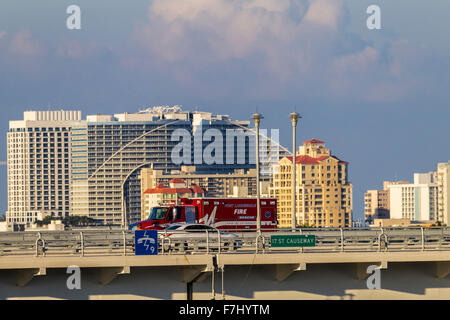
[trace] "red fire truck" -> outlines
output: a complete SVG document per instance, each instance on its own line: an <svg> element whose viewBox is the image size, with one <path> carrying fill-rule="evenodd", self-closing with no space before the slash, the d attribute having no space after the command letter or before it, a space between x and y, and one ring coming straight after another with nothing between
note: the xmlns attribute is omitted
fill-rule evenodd
<svg viewBox="0 0 450 320"><path fill-rule="evenodd" d="M257 216L257 198L195 198L193 199L181 198L177 204L152 208L148 219L134 224L136 229L140 230L159 229L164 229L172 223L199 223L206 224L219 229L238 230L256 230ZM276 229L277 225L277 200L273 198L269 199L260 199L261 225L262 230Z"/></svg>

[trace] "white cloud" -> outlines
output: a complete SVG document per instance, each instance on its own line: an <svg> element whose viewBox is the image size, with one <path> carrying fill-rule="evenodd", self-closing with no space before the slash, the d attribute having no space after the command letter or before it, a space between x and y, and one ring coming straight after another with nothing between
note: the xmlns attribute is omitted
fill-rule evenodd
<svg viewBox="0 0 450 320"><path fill-rule="evenodd" d="M346 55L335 59L333 63L333 71L340 74L344 74L349 72L356 73L365 73L371 70L373 66L377 64L380 57L380 53L374 48L370 46L366 46L362 51L357 52L353 54Z"/></svg>
<svg viewBox="0 0 450 320"><path fill-rule="evenodd" d="M338 0L316 0L311 3L309 7L308 11L305 17L305 20L320 24L331 28L336 30L340 24L343 13L343 8L342 1Z"/></svg>
<svg viewBox="0 0 450 320"><path fill-rule="evenodd" d="M44 66L46 61L46 55L48 51L34 35L28 30L23 30L15 33L11 33L0 31L0 58L1 66L5 68L6 72L11 72L23 75L26 74L29 79L37 77L39 72L48 68L48 66Z"/></svg>
<svg viewBox="0 0 450 320"><path fill-rule="evenodd" d="M38 56L42 54L43 50L41 46L37 40L33 38L31 32L27 30L19 32L12 37L9 47L11 53L29 57Z"/></svg>
<svg viewBox="0 0 450 320"><path fill-rule="evenodd" d="M299 39L300 31L299 25L290 16L292 10L297 9L296 15L304 15L307 8L303 0L245 0L237 1L219 0L215 1L205 0L157 0L149 7L149 22L138 26L135 38L153 57L167 62L188 61L194 65L222 62L232 59L244 59L263 54L269 70L279 67L279 55L275 53L281 49L292 49L299 45L294 42Z"/></svg>
<svg viewBox="0 0 450 320"><path fill-rule="evenodd" d="M346 9L341 0L154 0L148 11L148 21L138 24L133 37L141 54L127 57L123 65L146 66L170 75L183 86L204 93L211 93L217 85L234 89L219 91L229 94L235 89L235 83L229 85L230 78L245 84L246 94L274 97L289 93L304 96L319 95L340 98L377 100L380 92L384 93L383 99L400 99L408 95L408 90L418 90L420 73L412 74L404 57L395 57L399 50L397 45L386 42L385 50L381 52L358 36L345 32ZM402 51L402 54L414 56L421 53ZM415 58L405 59L414 64Z"/></svg>

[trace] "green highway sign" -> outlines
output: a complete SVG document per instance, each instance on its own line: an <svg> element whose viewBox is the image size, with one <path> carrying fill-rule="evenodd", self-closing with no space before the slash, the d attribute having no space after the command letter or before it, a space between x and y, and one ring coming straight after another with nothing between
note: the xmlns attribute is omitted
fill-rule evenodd
<svg viewBox="0 0 450 320"><path fill-rule="evenodd" d="M271 238L271 247L314 247L316 244L316 236L314 235L272 235Z"/></svg>

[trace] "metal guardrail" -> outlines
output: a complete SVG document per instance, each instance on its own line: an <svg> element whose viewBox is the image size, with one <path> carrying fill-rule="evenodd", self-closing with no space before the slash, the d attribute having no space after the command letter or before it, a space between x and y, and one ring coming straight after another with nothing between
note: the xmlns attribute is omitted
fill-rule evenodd
<svg viewBox="0 0 450 320"><path fill-rule="evenodd" d="M432 228L422 228L387 228L365 229L280 229L263 232L259 238L256 232L238 230L234 230L235 237L231 237L223 230L219 231L201 232L201 234L171 231L172 236L168 236L168 231L159 231L158 254L205 254L213 252L222 253L260 253L264 254L297 252L302 253L324 252L403 251L415 251L450 250L450 227ZM126 230L86 230L84 231L74 231L6 232L0 233L0 257L5 256L84 256L107 255L134 255L134 232ZM271 247L270 239L271 235L301 235L316 235L316 246L298 248L294 247Z"/></svg>

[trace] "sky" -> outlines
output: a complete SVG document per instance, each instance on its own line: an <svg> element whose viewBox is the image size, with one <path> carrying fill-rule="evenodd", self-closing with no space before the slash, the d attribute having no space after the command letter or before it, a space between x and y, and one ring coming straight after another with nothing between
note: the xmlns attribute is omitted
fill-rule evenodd
<svg viewBox="0 0 450 320"><path fill-rule="evenodd" d="M183 0L135 0L131 1L47 0L34 1L16 0L2 0L0 5L0 129L3 137L0 141L0 161L6 161L6 135L9 120L20 120L24 110L74 109L82 110L83 114L134 112L153 105L182 105L185 110L195 109L230 115L234 119L247 121L256 110L264 115L261 127L280 129L280 143L291 148L290 112L295 110L302 115L297 132L299 141L315 138L324 140L334 155L350 163L350 179L353 184L354 218L363 217L363 194L368 189L382 188L383 180L412 180L413 173L435 170L438 162L447 162L450 158L449 124L450 120L450 44L448 40L450 5L448 0ZM369 30L366 23L368 6L379 5L381 12L381 30ZM70 15L66 11L70 5L79 5L81 12L81 30L68 30L66 22ZM0 213L7 210L7 171L5 165L0 165Z"/></svg>

